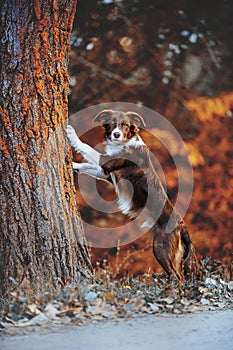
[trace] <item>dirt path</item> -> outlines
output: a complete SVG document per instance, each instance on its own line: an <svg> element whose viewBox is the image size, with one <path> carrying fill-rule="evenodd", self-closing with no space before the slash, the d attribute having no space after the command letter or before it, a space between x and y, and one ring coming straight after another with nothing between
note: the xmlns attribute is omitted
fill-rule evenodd
<svg viewBox="0 0 233 350"><path fill-rule="evenodd" d="M126 321L116 322L103 322L87 324L82 326L68 327L62 330L49 332L42 328L35 332L27 335L5 336L0 336L0 350L54 350L104 350L108 349L113 350L119 349L124 350L133 350L142 349L153 350L157 349L164 350L181 350L185 349L196 350L233 350L233 311L222 311L220 312L214 312L195 314L189 314L177 316L160 316L152 315L141 318L134 318Z"/></svg>

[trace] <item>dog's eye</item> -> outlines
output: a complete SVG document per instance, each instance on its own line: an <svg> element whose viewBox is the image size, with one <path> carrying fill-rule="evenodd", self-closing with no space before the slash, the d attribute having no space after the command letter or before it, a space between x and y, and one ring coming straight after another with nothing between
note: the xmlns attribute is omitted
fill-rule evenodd
<svg viewBox="0 0 233 350"><path fill-rule="evenodd" d="M108 124L103 124L103 126L107 132L110 128L110 125Z"/></svg>
<svg viewBox="0 0 233 350"><path fill-rule="evenodd" d="M129 126L126 122L122 122L121 125L122 126Z"/></svg>

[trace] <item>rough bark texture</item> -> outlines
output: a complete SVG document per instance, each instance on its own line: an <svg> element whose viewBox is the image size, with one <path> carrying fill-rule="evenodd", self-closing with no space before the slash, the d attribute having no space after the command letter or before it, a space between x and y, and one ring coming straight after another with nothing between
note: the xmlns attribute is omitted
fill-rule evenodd
<svg viewBox="0 0 233 350"><path fill-rule="evenodd" d="M4 295L11 289L12 281L22 289L26 287L33 291L40 291L73 281L78 282L82 276L87 277L91 276L91 268L76 201L76 197L72 179L71 156L65 132L68 114L67 107L67 94L69 86L69 78L67 72L70 33L76 6L76 1L59 0L55 1L44 0L26 1L9 0L4 2L1 9L1 28L0 39L1 53L0 100L1 131L0 196L1 209L0 226L0 285Z"/></svg>

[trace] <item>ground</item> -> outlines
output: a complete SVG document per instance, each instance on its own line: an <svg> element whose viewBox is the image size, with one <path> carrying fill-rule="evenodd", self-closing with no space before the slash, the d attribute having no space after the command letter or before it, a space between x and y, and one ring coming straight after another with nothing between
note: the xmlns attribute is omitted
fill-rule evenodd
<svg viewBox="0 0 233 350"><path fill-rule="evenodd" d="M233 314L232 310L225 310L227 311L203 312L195 314L175 315L151 315L144 317L134 317L128 320L104 322L93 321L81 326L67 326L62 329L51 327L46 327L38 328L34 333L24 334L23 330L15 332L15 336L4 336L0 338L0 342L1 350L12 350L17 348L17 350L62 350L66 349L71 350L101 350L109 349L113 350L117 349L126 350L149 349L172 350L182 349L203 350L228 350L233 349Z"/></svg>
<svg viewBox="0 0 233 350"><path fill-rule="evenodd" d="M127 350L143 348L154 349L159 345L159 350L181 350L185 348L208 350L233 350L233 289L232 270L228 267L213 261L209 258L204 258L200 263L200 276L183 284L162 274L145 274L137 276L118 277L105 267L95 271L96 281L91 283L86 282L81 285L68 285L63 287L59 293L53 294L48 290L41 295L23 294L20 289L11 293L11 299L6 303L1 299L0 340L0 350L9 350L17 348L19 350L81 349L85 350L118 349Z"/></svg>

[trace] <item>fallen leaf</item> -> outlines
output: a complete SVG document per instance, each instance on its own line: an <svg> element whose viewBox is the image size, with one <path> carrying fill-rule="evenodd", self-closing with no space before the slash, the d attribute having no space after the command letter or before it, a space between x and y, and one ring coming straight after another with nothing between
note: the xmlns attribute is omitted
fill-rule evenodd
<svg viewBox="0 0 233 350"><path fill-rule="evenodd" d="M148 303L148 305L149 305L152 312L158 312L159 311L161 306L157 305L159 304L152 303Z"/></svg>
<svg viewBox="0 0 233 350"><path fill-rule="evenodd" d="M210 301L208 299L202 298L200 301L201 304L205 306L206 305L210 305Z"/></svg>
<svg viewBox="0 0 233 350"><path fill-rule="evenodd" d="M37 308L39 307L35 304L31 304L27 306L27 314L32 315L38 315L42 312Z"/></svg>
<svg viewBox="0 0 233 350"><path fill-rule="evenodd" d="M105 298L106 302L110 302L114 301L115 297L116 296L112 293L105 293L104 296L104 300Z"/></svg>
<svg viewBox="0 0 233 350"><path fill-rule="evenodd" d="M169 305L174 303L174 299L170 298L162 298L158 300L161 302L163 302Z"/></svg>
<svg viewBox="0 0 233 350"><path fill-rule="evenodd" d="M58 317L70 316L71 317L78 313L80 313L82 311L83 307L77 307L75 308L70 308L66 310L62 311L58 313L57 314Z"/></svg>

